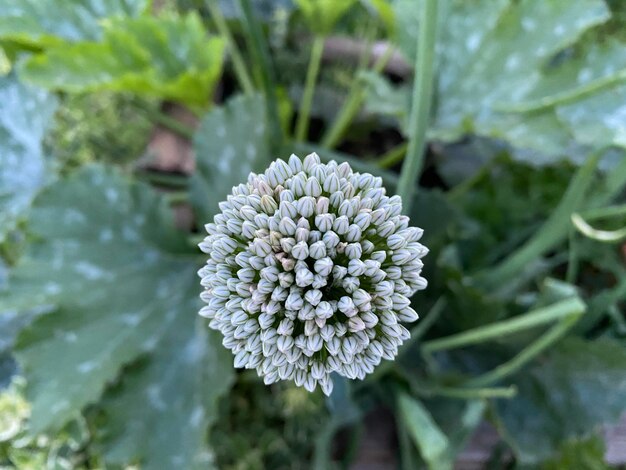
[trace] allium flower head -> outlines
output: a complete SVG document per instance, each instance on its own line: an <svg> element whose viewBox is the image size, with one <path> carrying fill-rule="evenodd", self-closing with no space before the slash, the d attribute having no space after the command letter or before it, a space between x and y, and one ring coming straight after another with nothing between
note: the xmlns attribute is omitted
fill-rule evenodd
<svg viewBox="0 0 626 470"><path fill-rule="evenodd" d="M262 175L250 174L247 183L235 187L225 202L220 203L221 212L206 227L209 234L199 246L210 258L199 272L205 290L200 296L207 304L199 313L210 319L209 325L223 334L223 345L233 351L235 367L254 368L267 384L289 379L312 392L318 384L326 395L332 392L331 371L352 379L364 379L383 359L392 360L397 354L398 348L411 334L401 323L413 322L419 317L410 306L409 297L428 284L421 274L423 257L428 251L419 241L423 230L409 226L409 218L401 214L400 196L387 197L381 179L370 174L353 172L347 163L322 163L315 153L301 160L293 154L288 161L276 160Z"/></svg>

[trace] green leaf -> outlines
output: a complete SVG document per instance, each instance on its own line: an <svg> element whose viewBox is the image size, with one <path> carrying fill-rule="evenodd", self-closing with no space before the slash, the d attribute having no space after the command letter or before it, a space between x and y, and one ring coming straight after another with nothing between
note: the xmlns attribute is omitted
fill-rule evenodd
<svg viewBox="0 0 626 470"><path fill-rule="evenodd" d="M518 395L512 399L495 402L495 406L505 437L513 449L518 459L523 463L534 464L553 456L566 439L590 436L599 424L616 421L626 408L626 348L611 339L601 339L589 342L573 337L562 342L532 368L517 375L512 382L518 387Z"/></svg>
<svg viewBox="0 0 626 470"><path fill-rule="evenodd" d="M453 462L449 457L449 450L450 444L447 437L440 429L424 406L417 400L402 392L398 397L399 411L406 426L422 457L427 462L429 469L441 470L452 469Z"/></svg>
<svg viewBox="0 0 626 470"><path fill-rule="evenodd" d="M106 425L100 431L99 440L105 448L107 461L121 465L142 457L142 469L183 468L205 468L212 463L212 455L206 447L206 429L217 419L217 399L229 390L233 381L232 355L222 347L217 333L209 332L203 321L193 319L194 310L181 311L162 337L148 361L142 361L130 368L119 386L107 393L99 407L104 415ZM186 291L190 299L195 299L197 292L194 283ZM172 429L183 430L179 439L172 439Z"/></svg>
<svg viewBox="0 0 626 470"><path fill-rule="evenodd" d="M623 104L626 100L626 85L622 85L602 91L571 104L567 104L557 107L557 116L567 126L580 142L590 145L607 145L612 144L617 146L626 147L626 122L624 118L625 111Z"/></svg>
<svg viewBox="0 0 626 470"><path fill-rule="evenodd" d="M21 70L24 78L45 88L76 93L100 90L124 91L176 101L189 105L205 106L221 73L224 43L222 39L208 36L198 15L194 13L183 17L171 14L158 17L120 18L111 20L104 25L104 36L101 42L81 42L52 47L26 61Z"/></svg>
<svg viewBox="0 0 626 470"><path fill-rule="evenodd" d="M215 400L231 380L225 369L231 358L216 352L222 349L213 335L208 342L204 331L195 327L198 307L196 265L184 237L173 228L168 207L149 187L128 182L118 173L99 166L89 166L52 186L37 199L32 212L31 227L37 240L12 273L9 297L18 296L55 305L54 312L40 317L20 335L15 352L27 381L26 395L32 403L31 429L33 433L58 429L82 411L86 405L96 405L108 419L97 425L107 458L113 462L136 460L144 462L147 468L163 468L155 459L165 456L181 458L179 468L194 468L207 451L204 438L207 425L215 414ZM120 383L98 404L104 391L115 379Z"/></svg>
<svg viewBox="0 0 626 470"><path fill-rule="evenodd" d="M219 202L225 200L227 195L231 193L232 187L246 182L250 172L263 172L272 160L269 150L264 99L259 95L253 96L238 96L232 99L223 107L213 109L203 118L194 138L194 146L197 168L191 179L191 199L202 221L207 222L217 212Z"/></svg>
<svg viewBox="0 0 626 470"><path fill-rule="evenodd" d="M18 82L14 75L0 78L0 149L0 243L4 240L8 232L14 229L16 224L28 208L34 196L47 180L47 167L42 148L44 135L50 124L57 105L56 99L45 92Z"/></svg>
<svg viewBox="0 0 626 470"><path fill-rule="evenodd" d="M66 41L97 40L102 37L102 23L104 19L119 16L137 16L149 6L151 0L108 0L104 2L100 0L0 0L0 38L12 40L34 47L44 47Z"/></svg>
<svg viewBox="0 0 626 470"><path fill-rule="evenodd" d="M600 436L594 436L585 440L574 440L564 443L559 452L558 456L541 464L541 470L568 470L577 468L589 470L610 470L610 466L606 464L604 459L605 449L604 442Z"/></svg>
<svg viewBox="0 0 626 470"><path fill-rule="evenodd" d="M365 100L365 107L366 111L395 118L398 122L400 128L404 135L408 135L408 118L410 111L411 89L407 86L393 86L390 80L382 75L372 71L364 71L360 73L358 78L364 82L366 95Z"/></svg>
<svg viewBox="0 0 626 470"><path fill-rule="evenodd" d="M579 60L569 65L570 57L568 50L586 32L611 17L608 8L602 0L577 0L566 2L558 0L535 1L489 0L448 0L442 5L439 23L438 90L437 107L430 133L430 137L452 142L469 133L503 140L522 151L515 151L521 160L535 160L542 164L553 162L577 147L575 132L560 121L553 107L541 108L530 113L515 112L505 104L526 102L547 93L551 100L557 94L572 92L569 88L578 86L572 80L585 70ZM413 13L413 1L402 0L394 4L399 30L398 41L408 59L412 61L417 19ZM555 63L562 63L563 71L556 74L567 78L566 83L550 75Z"/></svg>
<svg viewBox="0 0 626 470"><path fill-rule="evenodd" d="M335 25L348 10L357 3L357 0L294 0L301 12L310 29L317 34L326 35L330 34Z"/></svg>
<svg viewBox="0 0 626 470"><path fill-rule="evenodd" d="M463 129L463 120L472 119L478 131L492 133L497 125L492 106L496 103L524 95L537 79L543 66L557 53L577 40L587 29L608 19L610 13L602 0L576 0L568 2L553 0L538 2L523 0L519 2L499 1L494 5L492 1L478 1L471 2L451 1L451 20L444 23L441 41L449 46L444 48L440 60L440 94L442 98L437 114L435 127L445 134L459 134Z"/></svg>

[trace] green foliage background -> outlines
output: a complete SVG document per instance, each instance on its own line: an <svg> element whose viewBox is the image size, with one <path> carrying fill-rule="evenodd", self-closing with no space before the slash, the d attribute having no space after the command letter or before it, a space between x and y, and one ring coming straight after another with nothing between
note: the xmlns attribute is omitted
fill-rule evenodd
<svg viewBox="0 0 626 470"><path fill-rule="evenodd" d="M618 0L448 0L437 2L434 86L425 165L412 199L411 222L425 229L427 290L412 300L421 317L396 362L386 363L363 382L339 381L329 399L281 383L267 387L252 373L233 370L231 355L199 315L197 268L204 262L194 243L231 188L276 158L317 151L323 160L349 161L354 169L381 175L390 193L395 192L408 143L418 134L409 117L417 108L410 89L421 70L416 48L424 0L297 0L177 1L119 0L0 0L0 466L11 468L195 468L258 469L344 468L354 462L366 416L381 407L394 417L397 463L403 468L450 469L478 425L486 419L496 427L500 441L489 468L607 469L600 426L615 422L626 410L626 261L624 253L626 166L626 7ZM390 43L412 72L398 77L384 72L389 56L309 59L311 44L341 36L356 39L367 51L376 40ZM147 145L158 124L194 147L195 171L171 173L150 170ZM175 226L173 213L183 203L194 215L183 231ZM192 128L165 111L183 106L199 123ZM310 129L303 142L295 138L294 123L303 120ZM571 223L576 212L590 228Z"/></svg>

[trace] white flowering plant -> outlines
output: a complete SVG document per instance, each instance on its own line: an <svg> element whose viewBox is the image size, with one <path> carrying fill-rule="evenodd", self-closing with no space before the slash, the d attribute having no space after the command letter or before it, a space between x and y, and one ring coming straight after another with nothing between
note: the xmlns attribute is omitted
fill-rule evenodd
<svg viewBox="0 0 626 470"><path fill-rule="evenodd" d="M419 243L423 230L409 226L409 218L403 215L400 197L386 195L381 178L353 172L347 163L322 163L315 153L302 160L293 154L288 162L278 159L261 175L251 174L247 183L234 187L231 195L220 206L221 212L206 227L209 234L199 247L211 257L199 273L205 289L201 297L207 304L199 313L210 320L209 326L224 334L223 344L235 354L234 366L255 369L267 385L282 380L290 380L312 392L318 384L327 396L333 391L332 373L353 379L363 379L384 359L393 361L401 344L411 336L402 323L416 322L418 315L410 305L410 297L428 284L421 274L426 247Z"/></svg>
<svg viewBox="0 0 626 470"><path fill-rule="evenodd" d="M569 469L581 462L594 469L626 461L604 431L626 411L626 269L624 261L625 124L626 6L614 0L421 0L205 0L0 0L0 468L278 469L388 467L446 469L465 468L468 455L489 455L494 467ZM487 449L463 450L493 436L498 442ZM489 421L496 433L483 434Z"/></svg>

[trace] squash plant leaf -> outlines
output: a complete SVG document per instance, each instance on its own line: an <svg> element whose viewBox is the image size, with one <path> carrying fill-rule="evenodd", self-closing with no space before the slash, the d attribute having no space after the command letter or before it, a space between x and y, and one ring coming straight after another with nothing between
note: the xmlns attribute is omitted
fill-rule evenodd
<svg viewBox="0 0 626 470"><path fill-rule="evenodd" d="M102 35L102 19L118 16L137 16L149 6L151 0L109 0L105 2L98 0L0 0L0 38L15 41L31 47L44 47L65 41L98 40Z"/></svg>
<svg viewBox="0 0 626 470"><path fill-rule="evenodd" d="M19 83L13 74L5 77L0 77L0 150L0 243L4 240L8 232L14 229L16 224L28 208L34 196L46 181L46 161L42 147L43 136L50 125L58 100L44 91Z"/></svg>
<svg viewBox="0 0 626 470"><path fill-rule="evenodd" d="M208 223L217 210L218 204L231 192L232 187L246 182L250 173L263 171L272 160L269 150L264 101L260 95L253 96L238 96L229 100L225 106L211 110L203 119L194 137L194 146L197 167L191 179L191 200L200 218L204 223Z"/></svg>
<svg viewBox="0 0 626 470"><path fill-rule="evenodd" d="M430 136L446 141L454 141L469 133L503 140L529 154L520 153L523 160L537 159L539 164L551 162L573 151L579 151L580 144L591 143L571 123L552 105L533 108L528 112L522 112L514 105L541 97L549 101L571 92L574 101L585 96L571 91L599 78L615 85L623 78L623 51L616 65L607 68L607 60L594 58L571 60L571 49L586 32L610 19L610 11L602 0L545 1L479 0L469 1L449 0L442 5L440 16L437 97ZM394 4L399 30L399 44L409 60L413 60L414 40L417 18L409 12L413 2L402 0ZM584 114L589 126L598 118ZM579 83L572 82L572 78L583 80Z"/></svg>
<svg viewBox="0 0 626 470"><path fill-rule="evenodd" d="M118 172L98 166L87 166L44 191L33 206L30 228L36 240L11 273L8 297L38 292L35 302L41 303L41 297L55 308L53 312L39 317L21 333L16 344L16 356L27 381L26 396L32 404L31 432L59 429L89 405L101 410L105 419L96 426L107 457L111 462L140 461L148 468L159 467L158 458L175 457L181 468L192 468L207 453L205 432L215 413L215 399L230 383L228 354L221 354L221 345L195 324L198 308L196 264L184 237L172 227L167 206L148 186L128 183ZM104 392L115 380L117 384L106 393L103 401L99 403Z"/></svg>
<svg viewBox="0 0 626 470"><path fill-rule="evenodd" d="M600 423L616 421L626 409L626 348L615 340L601 339L590 342L575 338L568 338L553 349L546 358L527 371L521 373L512 381L518 388L517 396L509 400L497 400L494 405L505 436L520 461L531 465L554 456L564 440L590 436Z"/></svg>
<svg viewBox="0 0 626 470"><path fill-rule="evenodd" d="M112 19L104 25L103 39L99 41L87 41L55 46L27 60L21 69L22 77L45 88L76 93L103 90L129 92L171 100L194 106L206 106L221 72L224 44L220 38L208 36L198 15L179 16L171 14L158 17L118 18Z"/></svg>

